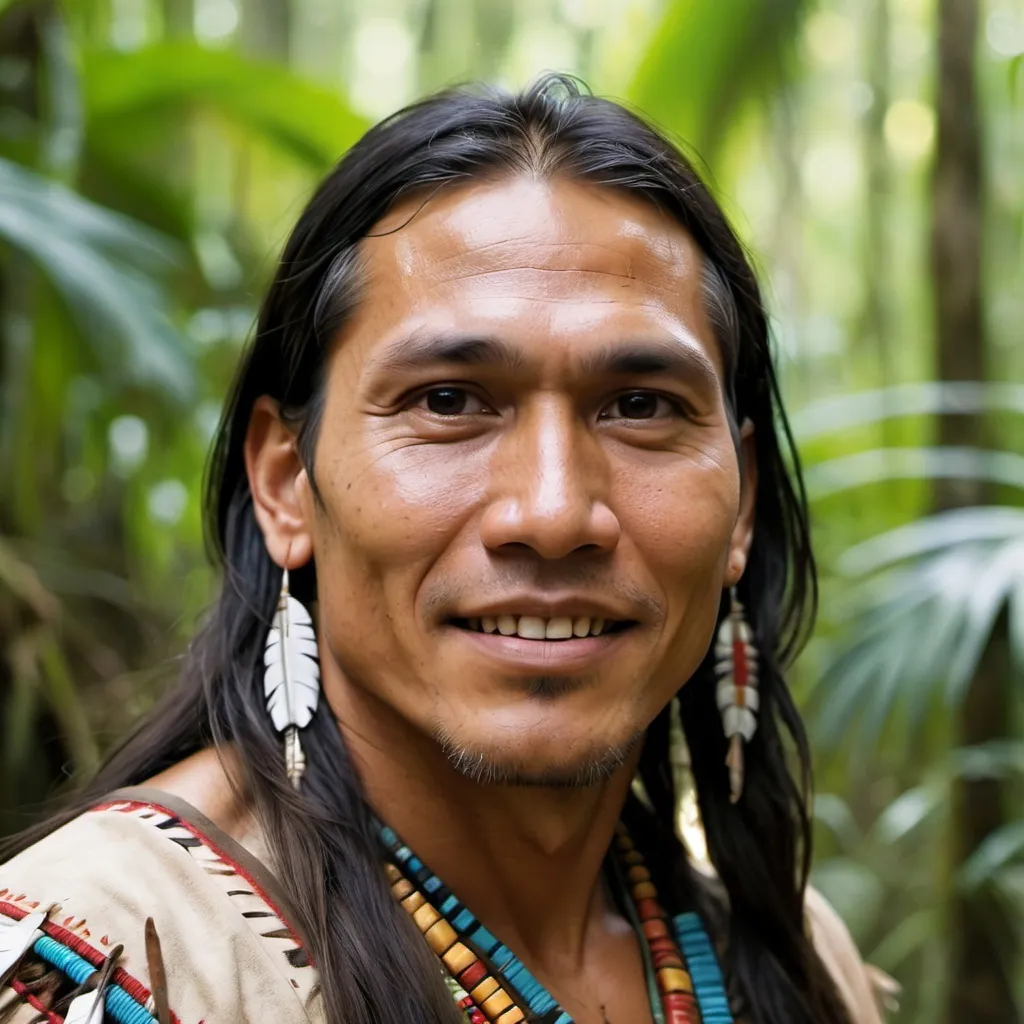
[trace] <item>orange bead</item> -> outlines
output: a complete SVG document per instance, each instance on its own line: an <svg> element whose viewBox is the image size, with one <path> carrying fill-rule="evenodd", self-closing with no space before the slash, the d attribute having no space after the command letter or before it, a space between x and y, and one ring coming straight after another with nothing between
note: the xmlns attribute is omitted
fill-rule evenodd
<svg viewBox="0 0 1024 1024"><path fill-rule="evenodd" d="M513 1005L511 997L504 991L499 989L491 996L478 1005L488 1018L493 1019L500 1015Z"/></svg>
<svg viewBox="0 0 1024 1024"><path fill-rule="evenodd" d="M412 916L414 920L422 932L426 932L434 923L440 919L440 915L434 909L431 905L425 902L415 910Z"/></svg>
<svg viewBox="0 0 1024 1024"><path fill-rule="evenodd" d="M492 977L488 977L468 993L475 1003L479 1006L498 989L498 982Z"/></svg>
<svg viewBox="0 0 1024 1024"><path fill-rule="evenodd" d="M454 976L459 975L476 960L476 954L462 943L456 943L442 955L442 959L450 973Z"/></svg>

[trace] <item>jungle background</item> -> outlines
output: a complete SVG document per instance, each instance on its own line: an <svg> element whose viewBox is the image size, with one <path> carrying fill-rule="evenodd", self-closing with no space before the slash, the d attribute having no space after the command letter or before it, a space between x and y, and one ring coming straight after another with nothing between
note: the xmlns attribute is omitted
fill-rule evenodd
<svg viewBox="0 0 1024 1024"><path fill-rule="evenodd" d="M788 404L805 466L822 574L822 618L792 678L810 725L817 770L815 881L844 916L865 955L904 986L896 1022L998 1024L1024 1019L1024 338L1024 6L1020 0L146 0L0 0L0 835L19 828L57 784L90 771L112 740L155 700L216 584L204 561L199 510L204 454L276 253L314 183L373 120L437 86L477 77L517 86L546 68L578 73L597 93L627 99L687 142L762 268Z"/></svg>

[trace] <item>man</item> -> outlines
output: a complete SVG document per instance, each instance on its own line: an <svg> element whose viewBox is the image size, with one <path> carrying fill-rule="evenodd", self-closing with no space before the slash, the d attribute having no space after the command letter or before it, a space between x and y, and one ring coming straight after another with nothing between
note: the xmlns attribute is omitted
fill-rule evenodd
<svg viewBox="0 0 1024 1024"><path fill-rule="evenodd" d="M803 506L776 433L781 414L756 280L722 214L677 150L633 115L554 78L516 96L461 91L432 98L371 130L320 187L290 238L233 393L215 451L208 508L226 583L174 690L63 816L28 835L0 874L0 913L8 918L9 1003L16 1014L86 1011L100 999L113 1020L244 1020L581 1022L877 1022L866 974L844 930L827 908L805 907L807 800L787 768L781 736L787 731L806 760L806 742L781 673L799 635L813 572ZM693 869L675 832L676 796L669 753L676 696L716 879Z"/></svg>

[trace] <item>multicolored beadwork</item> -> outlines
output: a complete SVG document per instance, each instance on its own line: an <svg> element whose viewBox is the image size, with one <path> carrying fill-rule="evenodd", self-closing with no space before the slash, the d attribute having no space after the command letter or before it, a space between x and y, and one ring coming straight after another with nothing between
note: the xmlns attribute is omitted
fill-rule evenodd
<svg viewBox="0 0 1024 1024"><path fill-rule="evenodd" d="M703 1024L733 1024L733 1017L729 1006L722 974L712 944L700 918L696 913L688 912L676 916L673 920L673 928L690 973Z"/></svg>
<svg viewBox="0 0 1024 1024"><path fill-rule="evenodd" d="M659 903L656 890L640 853L635 847L625 827L620 824L617 829L615 845L655 973L660 994L666 1024L701 1024L701 1015L695 996L693 982L681 952L673 936L668 916Z"/></svg>
<svg viewBox="0 0 1024 1024"><path fill-rule="evenodd" d="M528 1020L540 1024L573 1024L572 1019L509 949L493 936L388 826L381 826L380 835L390 860L385 867L394 896L408 912L444 966L450 991L471 1024L517 1024ZM659 903L651 876L624 826L618 826L614 846L649 961L654 971L661 1005L658 1019L666 1024L733 1024L726 994L711 942L697 913L680 914L672 922Z"/></svg>

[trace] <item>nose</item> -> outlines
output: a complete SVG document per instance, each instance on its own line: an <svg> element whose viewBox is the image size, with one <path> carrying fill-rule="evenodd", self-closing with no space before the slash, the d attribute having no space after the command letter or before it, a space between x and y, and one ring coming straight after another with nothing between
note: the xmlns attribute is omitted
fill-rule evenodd
<svg viewBox="0 0 1024 1024"><path fill-rule="evenodd" d="M543 559L559 559L578 551L609 553L617 546L621 532L620 522L605 499L608 490L606 459L597 441L571 408L562 408L554 402L523 413L501 441L490 468L492 476L489 501L480 527L484 545L494 551L516 547L529 548Z"/></svg>

